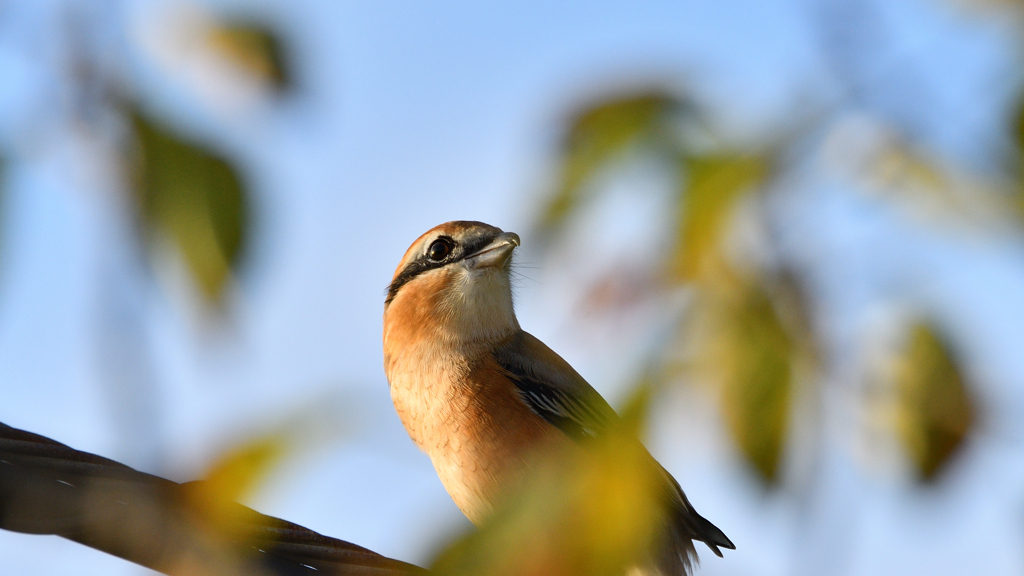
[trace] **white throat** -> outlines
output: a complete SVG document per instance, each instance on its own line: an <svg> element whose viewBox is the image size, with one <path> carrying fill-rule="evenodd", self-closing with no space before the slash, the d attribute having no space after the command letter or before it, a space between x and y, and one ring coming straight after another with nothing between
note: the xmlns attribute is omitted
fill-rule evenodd
<svg viewBox="0 0 1024 576"><path fill-rule="evenodd" d="M476 269L468 267L460 267L454 273L453 280L445 298L441 303L441 311L452 335L456 335L466 343L487 343L499 340L520 329L515 314L509 275L507 271L491 268Z"/></svg>

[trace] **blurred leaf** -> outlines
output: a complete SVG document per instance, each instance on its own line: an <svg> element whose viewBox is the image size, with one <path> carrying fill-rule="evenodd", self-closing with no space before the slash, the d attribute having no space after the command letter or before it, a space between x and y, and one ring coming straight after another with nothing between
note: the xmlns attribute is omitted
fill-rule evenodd
<svg viewBox="0 0 1024 576"><path fill-rule="evenodd" d="M668 127L667 115L679 107L678 101L663 92L648 92L621 98L611 99L586 109L573 118L565 141L562 146L560 184L542 212L540 227L542 233L549 234L559 227L577 207L584 196L586 185L593 176L634 146L643 143L666 143L665 132Z"/></svg>
<svg viewBox="0 0 1024 576"><path fill-rule="evenodd" d="M223 455L207 472L205 481L206 485L216 492L225 500L239 501L249 494L268 471L279 461L286 451L287 442L280 435L271 435L245 444Z"/></svg>
<svg viewBox="0 0 1024 576"><path fill-rule="evenodd" d="M1024 3L1020 0L955 0L953 3L959 8L967 8L975 13L984 16L993 16L1001 18L1013 18L1019 15L1019 9ZM942 8L946 8L950 0L945 0L940 3Z"/></svg>
<svg viewBox="0 0 1024 576"><path fill-rule="evenodd" d="M258 485L288 452L289 443L283 434L272 434L244 444L224 454L208 470L205 480L188 484L190 498L197 508L203 512L208 520L215 521L217 526L224 528L237 525L239 519L236 517L240 509L236 504L252 494Z"/></svg>
<svg viewBox="0 0 1024 576"><path fill-rule="evenodd" d="M438 574L452 576L622 576L627 568L644 560L646 551L652 550L665 517L665 493L662 475L635 436L650 397L646 388L642 388L624 413L622 425L593 440L586 450L578 450L574 444L564 453L540 454L523 489L513 496L479 529L457 540L440 554L432 569Z"/></svg>
<svg viewBox="0 0 1024 576"><path fill-rule="evenodd" d="M8 184L7 159L0 155L0 240L4 239L6 235L2 226L7 224L6 213L8 195L7 188ZM3 245L0 243L0 254L3 254Z"/></svg>
<svg viewBox="0 0 1024 576"><path fill-rule="evenodd" d="M777 304L769 295L762 284L743 279L717 285L707 300L705 320L710 331L700 336L706 340L700 344L708 347L700 352L701 366L713 380L721 385L721 407L729 431L743 455L766 483L772 484L777 481L783 449L788 433L795 364L800 350L795 339L779 315Z"/></svg>
<svg viewBox="0 0 1024 576"><path fill-rule="evenodd" d="M1017 111L1012 128L1012 135L1017 147L1017 172L1016 201L1018 212L1024 217L1024 99L1021 99L1017 106Z"/></svg>
<svg viewBox="0 0 1024 576"><path fill-rule="evenodd" d="M905 147L899 146L891 146L877 157L871 168L871 175L878 184L889 188L923 190L939 195L948 188L948 179L941 169L924 158Z"/></svg>
<svg viewBox="0 0 1024 576"><path fill-rule="evenodd" d="M713 336L701 344L713 348L710 354L699 353L701 367L711 371L713 379L721 384L723 409L730 431L742 452L766 483L776 482L787 433L795 367L804 356L814 354L802 298L783 298L796 290L778 278L769 285L736 276L725 259L721 243L732 212L743 195L757 190L771 175L771 154L752 154L734 151L694 154L680 137L676 115L685 103L659 92L622 99L611 100L583 111L573 120L563 152L561 185L543 212L542 230L557 229L585 198L587 181L610 163L638 147L678 162L683 177L678 195L677 230L674 247L664 265L670 285L696 281L699 297L707 302L704 326ZM629 301L625 296L642 293L635 282L605 283L591 292L597 305ZM792 319L779 316L797 306ZM668 375L667 363L658 368Z"/></svg>
<svg viewBox="0 0 1024 576"><path fill-rule="evenodd" d="M977 229L990 229L992 225L1006 219L1008 214L1013 214L1015 207L1008 202L1004 183L996 179L958 169L954 166L920 152L900 141L893 140L874 152L868 161L857 164L856 168L867 191L894 200L904 209L931 224L964 226L971 225Z"/></svg>
<svg viewBox="0 0 1024 576"><path fill-rule="evenodd" d="M927 481L935 479L944 465L963 443L975 420L975 408L959 369L946 345L930 326L919 324L912 328L906 350L896 373L896 384L901 403L899 429L901 436L922 480Z"/></svg>
<svg viewBox="0 0 1024 576"><path fill-rule="evenodd" d="M728 218L737 201L743 194L752 190L766 178L768 171L768 161L763 157L732 154L723 154L710 156L685 158L686 172L685 189L680 196L681 211L678 237L668 266L671 276L682 281L692 281L711 262L721 257L719 243L723 236L723 226L728 223Z"/></svg>
<svg viewBox="0 0 1024 576"><path fill-rule="evenodd" d="M236 23L213 28L209 40L212 47L240 68L257 77L279 90L284 90L292 87L292 78L286 63L282 42L278 36L267 28L254 24Z"/></svg>
<svg viewBox="0 0 1024 576"><path fill-rule="evenodd" d="M174 241L202 292L212 302L219 302L232 271L238 264L247 239L248 213L248 196L234 168L223 159L198 145L186 142L151 121L135 109L132 116L139 146L140 158L134 191L140 207L140 212L147 232L164 234Z"/></svg>
<svg viewBox="0 0 1024 576"><path fill-rule="evenodd" d="M1024 99L1021 99L1018 103L1015 118L1014 116L1011 128L1012 132L1011 136L1013 137L1019 151L1024 152Z"/></svg>

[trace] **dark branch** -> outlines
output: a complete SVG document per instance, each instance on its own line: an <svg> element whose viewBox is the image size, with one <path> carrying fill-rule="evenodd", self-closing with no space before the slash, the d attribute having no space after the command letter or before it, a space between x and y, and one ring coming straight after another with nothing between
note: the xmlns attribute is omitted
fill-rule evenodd
<svg viewBox="0 0 1024 576"><path fill-rule="evenodd" d="M335 576L402 576L428 574L424 569L386 557L347 542L322 535L296 524L261 514L237 503L217 503L215 513L199 495L203 493L201 482L181 484L138 471L111 460L76 450L45 437L0 424L0 528L30 534L55 534L167 574L306 576L325 574Z"/></svg>

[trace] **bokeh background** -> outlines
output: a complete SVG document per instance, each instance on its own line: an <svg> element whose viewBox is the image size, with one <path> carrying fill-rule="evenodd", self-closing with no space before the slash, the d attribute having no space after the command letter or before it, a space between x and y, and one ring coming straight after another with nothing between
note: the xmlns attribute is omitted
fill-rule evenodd
<svg viewBox="0 0 1024 576"><path fill-rule="evenodd" d="M242 477L238 497L261 511L423 566L467 524L392 411L379 348L384 290L406 246L427 228L452 219L482 220L523 236L515 274L521 325L556 349L617 407L641 384L654 390L646 443L685 488L695 506L738 544L723 560L703 551L702 575L1020 574L1024 572L1024 252L1021 149L1022 6L1007 0L718 0L615 2L32 0L0 0L0 421L184 482L228 467ZM1 532L0 559L5 574L144 574L147 570L61 539Z"/></svg>

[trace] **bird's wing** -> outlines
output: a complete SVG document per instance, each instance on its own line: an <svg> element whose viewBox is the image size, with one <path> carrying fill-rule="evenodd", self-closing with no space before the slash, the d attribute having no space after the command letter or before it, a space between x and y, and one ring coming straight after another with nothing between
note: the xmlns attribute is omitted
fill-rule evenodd
<svg viewBox="0 0 1024 576"><path fill-rule="evenodd" d="M530 334L521 331L493 352L494 358L517 388L523 401L538 415L576 440L599 436L603 431L618 421L618 416L610 406L567 362ZM695 511L677 482L663 467L657 465L664 478L672 501L674 550L668 557L670 565L678 567L666 572L672 574L687 573L691 554L696 557L690 540L703 540L716 555L721 556L720 548L735 549L733 543L716 527ZM675 564L677 555L679 564Z"/></svg>
<svg viewBox="0 0 1024 576"><path fill-rule="evenodd" d="M533 412L575 440L598 436L609 426L618 421L618 416L612 408L568 363L535 337L520 330L516 335L494 350L493 355L495 360L518 389L520 396Z"/></svg>

